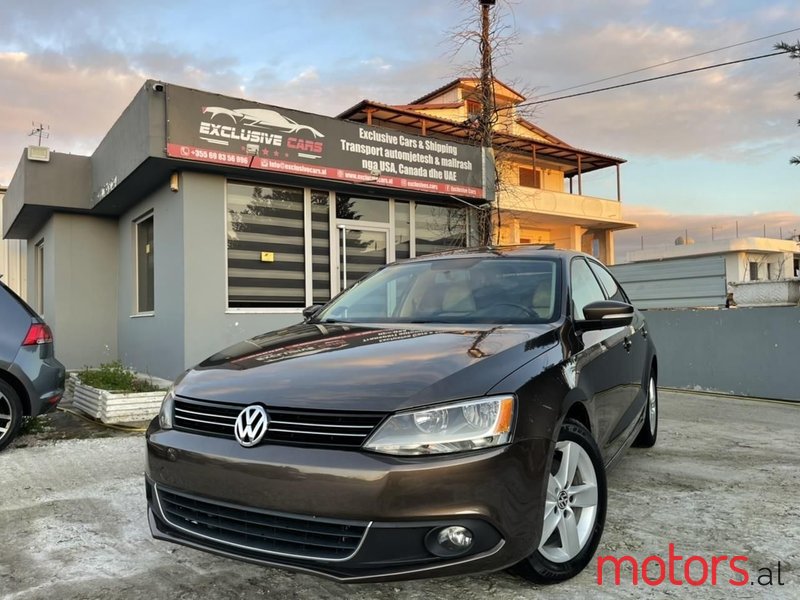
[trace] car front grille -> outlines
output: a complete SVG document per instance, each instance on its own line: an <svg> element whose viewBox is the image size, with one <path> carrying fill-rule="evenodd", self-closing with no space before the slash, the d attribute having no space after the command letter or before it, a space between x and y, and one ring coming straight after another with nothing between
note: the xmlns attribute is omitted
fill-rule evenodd
<svg viewBox="0 0 800 600"><path fill-rule="evenodd" d="M269 425L263 443L278 443L283 444L351 448L359 448L386 415L382 413L316 411L267 407ZM175 429L213 435L234 439L235 419L246 406L202 401L180 397L175 397Z"/></svg>
<svg viewBox="0 0 800 600"><path fill-rule="evenodd" d="M357 551L369 527L370 523L332 520L270 512L204 499L155 486L156 499L160 510L168 525L182 532L232 549L306 559L332 561L343 561L352 557Z"/></svg>

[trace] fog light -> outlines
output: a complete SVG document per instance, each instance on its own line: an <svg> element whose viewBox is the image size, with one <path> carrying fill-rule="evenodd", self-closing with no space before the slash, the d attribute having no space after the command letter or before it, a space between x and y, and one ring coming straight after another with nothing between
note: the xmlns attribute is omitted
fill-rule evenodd
<svg viewBox="0 0 800 600"><path fill-rule="evenodd" d="M449 526L438 529L431 530L426 537L426 545L429 551L436 556L445 557L451 557L460 555L468 551L473 546L473 533L468 528L461 526Z"/></svg>
<svg viewBox="0 0 800 600"><path fill-rule="evenodd" d="M467 528L460 526L452 526L440 530L437 536L437 542L445 548L454 551L463 551L469 549L473 542L472 532Z"/></svg>

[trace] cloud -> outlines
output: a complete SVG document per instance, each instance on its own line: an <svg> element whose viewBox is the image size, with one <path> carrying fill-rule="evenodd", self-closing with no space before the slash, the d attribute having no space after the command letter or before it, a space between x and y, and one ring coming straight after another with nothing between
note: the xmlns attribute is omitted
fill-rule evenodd
<svg viewBox="0 0 800 600"><path fill-rule="evenodd" d="M588 147L614 154L672 158L694 156L720 160L749 160L754 148L790 145L798 107L792 96L797 88L797 65L781 56L570 99L537 106L535 118L540 125L580 147ZM681 24L671 23L666 15L653 15L652 9L613 13L603 3L603 15L592 21L564 6L558 25L540 31L530 30L523 35L515 55L533 58L526 61L516 61L516 73L536 87L545 100L550 92L749 39L787 27L763 21L766 16L749 20L745 14L716 24L711 13L720 9L711 7L708 15L683 16ZM564 92L573 93L771 52L776 38ZM800 22L800 10L792 8L794 22Z"/></svg>
<svg viewBox="0 0 800 600"><path fill-rule="evenodd" d="M765 237L786 239L793 235L800 234L800 214L789 212L771 212L734 215L721 214L709 215L671 214L665 211L639 205L625 205L623 211L623 219L639 223L639 228L615 233L615 247L617 263L628 261L628 253L642 248L649 249L667 248L673 246L676 239L687 235L697 242L707 242L712 240L712 227L714 240L729 239L740 237Z"/></svg>
<svg viewBox="0 0 800 600"><path fill-rule="evenodd" d="M289 81L289 85L295 86L299 84L308 83L313 83L319 81L319 75L316 68L312 67L308 67L301 72L294 78Z"/></svg>
<svg viewBox="0 0 800 600"><path fill-rule="evenodd" d="M379 57L373 57L375 58L365 59L360 61L360 64L365 67L378 70L387 71L391 69L392 65L387 63L383 58Z"/></svg>
<svg viewBox="0 0 800 600"><path fill-rule="evenodd" d="M32 123L49 125L51 136L47 143L50 147L64 152L89 153L95 148L103 133L108 130L143 82L142 75L130 69L124 70L100 66L91 68L77 66L48 53L33 56L24 53L0 54L0 79L5 89L12 89L15 93L0 95L0 160L0 181L6 183L10 180L23 147L33 142L27 137Z"/></svg>

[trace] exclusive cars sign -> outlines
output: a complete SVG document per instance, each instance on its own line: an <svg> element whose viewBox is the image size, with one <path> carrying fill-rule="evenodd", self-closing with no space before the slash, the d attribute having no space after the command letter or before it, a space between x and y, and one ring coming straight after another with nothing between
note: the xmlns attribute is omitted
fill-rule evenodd
<svg viewBox="0 0 800 600"><path fill-rule="evenodd" d="M336 119L319 115L265 105L167 84L167 155L175 158L321 178L374 184L429 193L440 193L479 198L484 197L480 148Z"/></svg>

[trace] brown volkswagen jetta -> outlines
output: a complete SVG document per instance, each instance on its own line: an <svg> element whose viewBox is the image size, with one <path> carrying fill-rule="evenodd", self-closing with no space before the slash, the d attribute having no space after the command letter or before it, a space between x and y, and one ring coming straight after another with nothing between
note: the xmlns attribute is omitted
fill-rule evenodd
<svg viewBox="0 0 800 600"><path fill-rule="evenodd" d="M600 542L606 514L606 469L629 445L652 446L657 436L656 355L644 321L606 267L585 254L532 247L493 247L426 256L383 267L323 306L305 309L306 322L253 338L214 355L179 378L147 432L146 490L152 534L157 538L251 562L315 573L343 581L372 581L475 573L511 567L531 581L554 582L574 576L586 566Z"/></svg>

